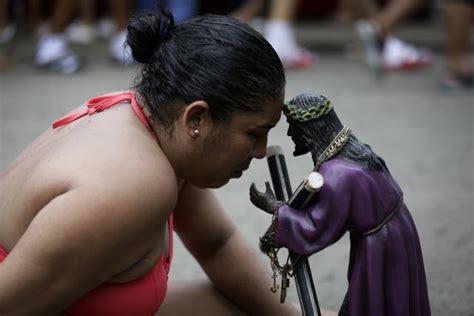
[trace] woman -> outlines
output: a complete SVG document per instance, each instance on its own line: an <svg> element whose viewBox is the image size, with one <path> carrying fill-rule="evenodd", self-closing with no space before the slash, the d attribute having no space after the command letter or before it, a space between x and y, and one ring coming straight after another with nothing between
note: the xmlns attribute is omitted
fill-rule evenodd
<svg viewBox="0 0 474 316"><path fill-rule="evenodd" d="M144 64L133 90L94 98L75 109L36 139L0 176L0 315L52 315L62 313L73 315L152 315L159 309L159 315L172 314L224 315L234 313L290 315L296 312L292 306L280 305L277 297L268 290L270 277L255 254L227 217L208 188L216 188L243 174L253 158L265 157L268 131L279 121L284 94L285 77L281 63L270 45L251 28L231 18L220 16L200 17L176 26L171 15L163 13L150 13L133 18L128 27L128 41L135 60ZM213 284L196 284L169 289L166 299L167 275L172 255L172 234L174 228L186 246L201 264Z"/></svg>

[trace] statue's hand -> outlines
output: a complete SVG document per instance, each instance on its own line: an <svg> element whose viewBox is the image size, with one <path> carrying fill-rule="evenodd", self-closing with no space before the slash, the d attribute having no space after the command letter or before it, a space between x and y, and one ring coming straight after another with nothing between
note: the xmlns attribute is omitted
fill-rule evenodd
<svg viewBox="0 0 474 316"><path fill-rule="evenodd" d="M264 193L257 190L254 183L250 186L250 199L253 204L257 207L270 214L273 214L277 207L278 202L270 186L270 182L266 182L266 190Z"/></svg>

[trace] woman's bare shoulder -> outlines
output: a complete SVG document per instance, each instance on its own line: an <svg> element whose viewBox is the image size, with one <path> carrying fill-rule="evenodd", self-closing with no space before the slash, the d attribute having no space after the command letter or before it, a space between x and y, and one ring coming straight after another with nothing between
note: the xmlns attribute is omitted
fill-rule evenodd
<svg viewBox="0 0 474 316"><path fill-rule="evenodd" d="M69 135L64 142L58 142L38 160L33 177L37 183L36 187L45 187L53 183L60 184L66 191L81 188L90 195L99 192L105 199L112 198L123 203L134 204L143 208L151 209L172 208L176 202L178 191L178 184L172 167L156 141L151 137L137 135L125 128L118 128L112 131L103 130L93 131L88 135Z"/></svg>
<svg viewBox="0 0 474 316"><path fill-rule="evenodd" d="M94 158L90 158L86 163L89 167L75 175L79 185L94 185L104 186L112 192L122 192L131 198L150 199L150 203L159 198L161 200L165 199L170 201L170 203L176 203L178 191L178 183L173 169L166 157L158 146L158 144L154 144L156 147L144 145L131 145L127 147L128 143L119 143L104 147Z"/></svg>

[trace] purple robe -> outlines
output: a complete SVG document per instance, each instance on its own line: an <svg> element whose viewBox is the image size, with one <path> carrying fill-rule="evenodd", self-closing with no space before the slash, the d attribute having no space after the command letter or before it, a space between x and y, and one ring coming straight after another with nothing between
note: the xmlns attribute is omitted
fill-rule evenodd
<svg viewBox="0 0 474 316"><path fill-rule="evenodd" d="M424 267L419 239L412 217L402 199L402 190L388 172L384 171L371 170L354 162L341 159L334 159L322 164L319 171L324 176L324 185L315 198L311 206L304 210L295 210L284 204L278 210L276 242L296 253L307 256L319 251L337 241L346 231L350 232L351 247L348 274L348 290L339 315L364 316L423 316L430 315L430 311Z"/></svg>

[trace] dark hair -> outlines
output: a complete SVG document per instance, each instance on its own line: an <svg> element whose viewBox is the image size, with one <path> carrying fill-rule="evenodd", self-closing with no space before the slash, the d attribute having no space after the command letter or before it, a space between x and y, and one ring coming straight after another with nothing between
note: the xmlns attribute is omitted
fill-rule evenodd
<svg viewBox="0 0 474 316"><path fill-rule="evenodd" d="M174 26L172 14L161 10L156 12L142 14L133 18L127 27L128 33L127 42L131 48L134 59L143 64L140 75L136 78L134 88L150 110L152 117L168 129L172 129L177 108L184 103L190 103L196 100L204 100L209 104L212 117L215 123L227 122L235 112L254 112L259 110L262 102L275 99L280 95L285 83L285 74L280 60L273 48L259 33L246 24L228 16L212 15L201 16Z"/></svg>
<svg viewBox="0 0 474 316"><path fill-rule="evenodd" d="M300 122L288 117L288 121L292 127L298 138L302 142L302 146L298 146L297 156L311 152L314 165L323 152L344 126L339 119L335 111L332 108L328 113L321 117L307 122ZM358 140L352 132L347 142L344 146L335 156L335 158L340 158L356 162L370 169L379 170L389 171L385 164L384 160L373 151L370 146Z"/></svg>
<svg viewBox="0 0 474 316"><path fill-rule="evenodd" d="M357 162L370 169L389 172L384 160L374 152L370 146L358 140L355 135L351 134L349 140L336 157L340 158L344 158L352 161Z"/></svg>

